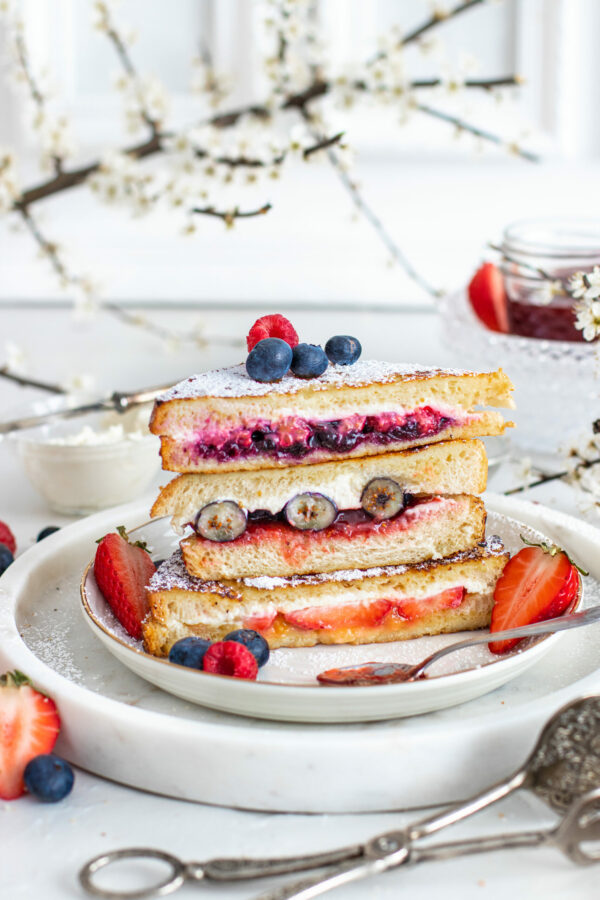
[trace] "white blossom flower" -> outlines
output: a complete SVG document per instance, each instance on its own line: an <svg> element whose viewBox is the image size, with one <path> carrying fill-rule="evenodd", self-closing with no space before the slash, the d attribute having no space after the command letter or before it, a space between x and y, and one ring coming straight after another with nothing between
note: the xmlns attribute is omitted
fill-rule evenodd
<svg viewBox="0 0 600 900"><path fill-rule="evenodd" d="M20 193L19 188L16 169L16 164L14 156L10 151L0 148L0 214L8 212L11 210Z"/></svg>
<svg viewBox="0 0 600 900"><path fill-rule="evenodd" d="M600 300L590 300L583 297L575 306L576 318L575 327L583 332L583 336L586 341L591 341L600 336Z"/></svg>
<svg viewBox="0 0 600 900"><path fill-rule="evenodd" d="M589 300L594 300L600 297L600 266L595 266L592 271L588 273L582 272L576 272L571 278L569 282L569 290L573 297L577 299L582 298Z"/></svg>
<svg viewBox="0 0 600 900"><path fill-rule="evenodd" d="M564 290L561 281L555 280L544 279L539 286L535 288L531 295L531 302L536 305L543 306L548 305L553 302L554 298L559 295L563 294Z"/></svg>
<svg viewBox="0 0 600 900"><path fill-rule="evenodd" d="M9 371L15 374L23 375L26 374L28 366L26 353L22 348L11 341L6 341L4 346L5 358L5 363Z"/></svg>

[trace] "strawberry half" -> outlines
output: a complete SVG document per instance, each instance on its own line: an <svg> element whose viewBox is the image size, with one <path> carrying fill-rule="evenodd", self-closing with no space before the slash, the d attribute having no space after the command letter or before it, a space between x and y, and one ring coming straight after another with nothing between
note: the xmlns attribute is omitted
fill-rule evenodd
<svg viewBox="0 0 600 900"><path fill-rule="evenodd" d="M312 607L290 612L284 614L285 621L300 629L342 629L368 627L375 627L381 623L391 608L392 602L384 599L374 601L366 605L358 604L330 607Z"/></svg>
<svg viewBox="0 0 600 900"><path fill-rule="evenodd" d="M264 316L255 321L246 338L248 353L252 350L259 341L268 338L278 338L288 343L290 347L295 348L299 342L297 333L292 325L287 318L279 314L273 314Z"/></svg>
<svg viewBox="0 0 600 900"><path fill-rule="evenodd" d="M570 561L566 553L558 548L545 546L529 546L521 550L510 559L496 584L490 629L492 633L554 618L561 615L575 599L578 590L579 580L576 566ZM519 643L519 639L491 642L488 647L492 653L500 654L506 653Z"/></svg>
<svg viewBox="0 0 600 900"><path fill-rule="evenodd" d="M16 540L14 535L8 525L2 521L0 521L0 542L6 546L14 556L16 553Z"/></svg>
<svg viewBox="0 0 600 900"><path fill-rule="evenodd" d="M55 703L48 697L33 688L26 676L16 671L3 675L0 679L0 799L11 800L21 796L25 791L23 775L27 763L36 756L50 753L54 747L60 728L60 722Z"/></svg>
<svg viewBox="0 0 600 900"><path fill-rule="evenodd" d="M156 570L155 566L143 545L129 543L122 526L117 533L110 533L100 540L96 553L94 565L94 574L99 588L118 620L129 634L136 639L141 639L143 621L148 612L148 604L145 587Z"/></svg>
<svg viewBox="0 0 600 900"><path fill-rule="evenodd" d="M492 263L485 263L475 274L468 286L468 296L473 310L478 318L488 329L498 332L509 333L509 327L507 300L503 276L498 267Z"/></svg>

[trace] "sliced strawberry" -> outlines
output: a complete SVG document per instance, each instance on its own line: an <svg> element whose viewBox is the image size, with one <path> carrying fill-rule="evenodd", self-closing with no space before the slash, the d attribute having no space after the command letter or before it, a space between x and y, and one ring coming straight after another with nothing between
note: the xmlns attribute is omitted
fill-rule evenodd
<svg viewBox="0 0 600 900"><path fill-rule="evenodd" d="M243 625L244 629L249 629L261 632L268 630L275 619L277 614L276 611L268 614L249 617L243 620Z"/></svg>
<svg viewBox="0 0 600 900"><path fill-rule="evenodd" d="M562 614L576 597L579 581L577 571L565 553L554 548L546 549L534 545L523 549L510 559L498 581L495 589L490 631L496 632L553 618ZM505 640L489 643L489 650L496 654L506 653L518 643L519 639Z"/></svg>
<svg viewBox="0 0 600 900"><path fill-rule="evenodd" d="M395 604L397 610L400 617L411 621L421 618L429 614L451 608L457 608L462 603L465 593L465 587L455 587L424 598L407 598L402 600Z"/></svg>
<svg viewBox="0 0 600 900"><path fill-rule="evenodd" d="M246 339L248 352L250 352L258 342L266 338L278 338L288 343L293 348L300 342L297 333L292 325L287 318L279 314L265 315L257 320L249 331Z"/></svg>
<svg viewBox="0 0 600 900"><path fill-rule="evenodd" d="M60 721L55 704L51 699L33 688L30 684L28 678L18 671L6 674L0 678L0 799L9 800L19 797L25 790L23 775L27 763L37 755L51 753L60 730Z"/></svg>
<svg viewBox="0 0 600 900"><path fill-rule="evenodd" d="M145 588L156 569L148 553L142 546L131 544L123 534L110 533L100 540L95 556L94 571L98 587L118 620L132 637L138 639L142 638L142 623L149 609Z"/></svg>
<svg viewBox="0 0 600 900"><path fill-rule="evenodd" d="M298 628L310 630L315 629L345 629L350 628L373 627L380 625L392 606L392 602L384 599L375 601L366 605L358 604L353 604L331 607L312 607L290 612L284 614L285 621Z"/></svg>
<svg viewBox="0 0 600 900"><path fill-rule="evenodd" d="M14 535L8 525L2 521L0 521L0 543L6 545L14 557L16 551L16 540Z"/></svg>
<svg viewBox="0 0 600 900"><path fill-rule="evenodd" d="M474 275L468 287L468 294L471 305L476 315L487 328L494 331L508 333L509 328L507 300L503 276L498 267L492 263L485 263Z"/></svg>

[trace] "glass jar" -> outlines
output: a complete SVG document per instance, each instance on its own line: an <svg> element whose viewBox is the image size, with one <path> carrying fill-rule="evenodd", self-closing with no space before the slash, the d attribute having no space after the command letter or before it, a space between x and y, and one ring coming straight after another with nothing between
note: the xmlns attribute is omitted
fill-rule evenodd
<svg viewBox="0 0 600 900"><path fill-rule="evenodd" d="M594 266L600 266L600 220L596 219L554 217L556 218L522 220L510 225L505 229L500 249L503 257L501 266L505 282L510 333L525 337L556 341L583 342L582 332L575 327L574 299L567 291L568 280L576 271L591 272Z"/></svg>

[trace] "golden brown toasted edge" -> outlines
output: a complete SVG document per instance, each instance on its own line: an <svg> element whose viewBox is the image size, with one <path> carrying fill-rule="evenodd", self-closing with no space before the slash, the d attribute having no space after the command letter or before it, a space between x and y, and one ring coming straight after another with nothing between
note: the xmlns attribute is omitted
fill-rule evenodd
<svg viewBox="0 0 600 900"><path fill-rule="evenodd" d="M162 487L151 509L151 517L172 516L176 527L191 521L201 507L219 499L233 499L246 510L265 509L278 513L292 496L309 491L327 493L340 509L359 506L361 489L374 477L394 477L400 480L405 490L418 495L437 495L465 493L478 494L485 490L487 481L487 456L484 444L478 440L457 440L442 442L385 454L324 462L308 466L277 469L247 470L240 472L194 473L181 474Z"/></svg>
<svg viewBox="0 0 600 900"><path fill-rule="evenodd" d="M468 372L461 374L446 373L442 370L429 370L415 374L398 374L380 381L374 380L359 384L318 386L318 378L294 392L276 392L258 395L246 395L239 397L219 397L205 396L156 400L151 414L149 426L151 432L160 435L165 434L165 422L173 416L194 416L196 409L200 415L212 410L217 417L237 416L243 408L249 415L289 406L291 397L296 407L311 407L335 396L337 404L344 397L349 404L370 398L369 394L392 394L397 396L397 388L405 388L406 401L418 403L420 398L438 397L446 402L454 400L469 409L474 405L488 406L512 409L515 404L511 396L514 386L501 368L493 372ZM463 402L459 399L462 392Z"/></svg>
<svg viewBox="0 0 600 900"><path fill-rule="evenodd" d="M202 594L201 600L197 592L176 589L171 591L157 592L152 596L151 611L143 626L145 650L156 656L167 655L170 647L176 640L192 634L211 640L220 640L232 630L243 625L242 618L219 625L211 625L197 621L191 624L179 621L173 613L173 607L178 605L206 603L208 608L237 601L230 596L226 602L221 594ZM458 609L444 610L399 631L384 630L378 637L370 628L367 643L404 639L431 634L486 627L489 623L493 599L492 589L484 594L468 591L465 600ZM461 554L462 558L424 563L416 567L407 567L397 578L387 575L371 579L384 594L395 581L397 589L402 590L401 581L405 582L404 590L411 592L411 582L423 575L431 580L434 591L436 576L443 576L449 569L458 580L469 577L469 569L483 569L490 580L497 581L508 559L508 552L487 553L479 548ZM270 647L312 646L317 643L329 643L328 636L324 630L307 630L287 629L290 635L283 633L280 625L268 634ZM332 584L296 588L297 599L307 607L318 606L323 586L330 591ZM248 588L238 583L244 593L237 596L238 601L261 599L257 596L263 593L265 601L278 600L274 592ZM349 629L342 643L362 643L356 637L358 630ZM357 582L341 582L335 586L341 596Z"/></svg>

